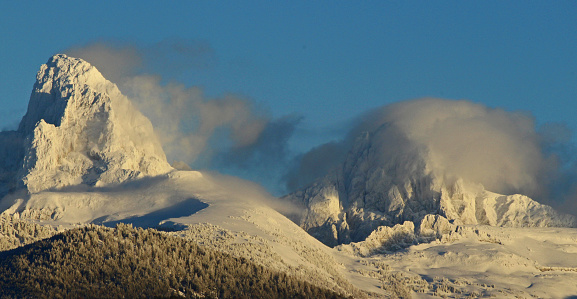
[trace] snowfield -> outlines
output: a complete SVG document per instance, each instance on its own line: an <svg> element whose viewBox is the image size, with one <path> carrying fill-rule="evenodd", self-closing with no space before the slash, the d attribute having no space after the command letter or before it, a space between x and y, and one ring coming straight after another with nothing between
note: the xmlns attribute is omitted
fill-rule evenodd
<svg viewBox="0 0 577 299"><path fill-rule="evenodd" d="M414 294L414 298L425 298L433 296L466 297L470 295L474 297L518 298L568 298L577 295L577 230L566 228L501 228L486 226L461 226L458 232L448 235L444 235L442 239L427 243L411 246L403 250L374 256L368 260L388 265L389 270L405 276L410 287L419 293Z"/></svg>
<svg viewBox="0 0 577 299"><path fill-rule="evenodd" d="M406 233L403 238L380 240L386 247L380 247L373 239L372 248L375 252L362 255L357 251L350 249L354 244L330 248L321 243L270 206L280 208L280 203L254 184L234 178L191 171L174 171L164 176L131 182L112 188L92 188L84 190L64 190L36 193L27 198L14 200L14 204L4 214L48 227L67 228L92 223L112 226L119 222L132 223L136 226L161 228L169 234L193 240L200 244L237 256L245 257L257 263L298 276L321 286L358 296L364 296L358 289L378 297L389 297L410 292L414 298L444 296L459 298L485 296L501 298L564 298L577 294L577 228L508 228L477 225L469 226L454 226L434 240L418 244L418 237L414 237L414 226L400 227L399 231ZM285 210L295 207L285 206Z"/></svg>
<svg viewBox="0 0 577 299"><path fill-rule="evenodd" d="M292 209L291 205L284 205L254 184L236 178L190 171L173 171L164 176L140 179L110 188L78 187L71 190L46 191L30 195L26 198L11 199L13 205L2 213L5 218L31 221L36 224L57 228L67 228L89 224L100 224L112 226L119 222L130 223L136 226L158 228L171 234L196 241L200 244L237 256L241 256L257 263L301 277L315 284L351 295L364 296L347 279L348 271L333 255L334 249L325 246L270 206L275 206L279 209ZM372 289L384 295L389 294L378 289L379 281L372 279Z"/></svg>

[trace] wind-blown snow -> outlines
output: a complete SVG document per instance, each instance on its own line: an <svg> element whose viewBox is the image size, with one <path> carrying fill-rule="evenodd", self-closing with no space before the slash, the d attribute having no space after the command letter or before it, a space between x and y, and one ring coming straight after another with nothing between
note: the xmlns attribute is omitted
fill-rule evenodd
<svg viewBox="0 0 577 299"><path fill-rule="evenodd" d="M576 224L574 217L556 212L553 208L539 203L523 195L502 195L488 191L477 182L451 178L439 174L427 159L426 149L410 140L396 125L385 124L372 131L362 133L357 139L346 159L339 167L306 188L286 196L286 200L302 205L305 211L300 215L292 216L299 225L326 244L331 246L362 241L380 226L393 226L410 220L417 226L427 214L440 215L457 224L476 224L519 227L572 226ZM393 147L386 142L395 141Z"/></svg>

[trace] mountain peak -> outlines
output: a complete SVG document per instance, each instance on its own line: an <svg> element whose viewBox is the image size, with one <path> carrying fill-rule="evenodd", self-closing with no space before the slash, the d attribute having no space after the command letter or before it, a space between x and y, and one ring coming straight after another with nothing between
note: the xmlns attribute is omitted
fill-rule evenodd
<svg viewBox="0 0 577 299"><path fill-rule="evenodd" d="M50 58L47 63L41 66L31 94L27 112L21 122L17 132L10 134L19 136L21 143L16 145L15 152L20 154L21 163L15 168L17 183L8 185L24 185L31 193L70 185L85 184L98 186L119 183L131 178L165 173L171 169L149 120L139 112L114 84L104 78L97 69L84 60L59 54ZM4 136L10 132L3 132Z"/></svg>
<svg viewBox="0 0 577 299"><path fill-rule="evenodd" d="M51 57L46 64L42 65L37 75L29 103L27 112L20 124L19 131L23 133L32 131L38 122L42 119L47 123L59 126L68 103L71 93L75 90L89 86L95 91L105 89L114 89L113 84L105 79L97 69L84 60L67 56L63 54L58 54Z"/></svg>
<svg viewBox="0 0 577 299"><path fill-rule="evenodd" d="M503 195L487 191L481 184L464 180L460 178L447 178L433 171L425 148L411 141L394 126L383 125L368 133L363 133L356 140L343 163L329 174L301 190L288 195L284 198L305 207L305 212L295 221L302 227L322 242L330 246L362 241L380 226L393 226L407 221L414 222L416 227L429 215L438 215L458 225L527 226L575 226L576 220L571 216L562 214L523 195ZM394 150L385 140L395 140Z"/></svg>

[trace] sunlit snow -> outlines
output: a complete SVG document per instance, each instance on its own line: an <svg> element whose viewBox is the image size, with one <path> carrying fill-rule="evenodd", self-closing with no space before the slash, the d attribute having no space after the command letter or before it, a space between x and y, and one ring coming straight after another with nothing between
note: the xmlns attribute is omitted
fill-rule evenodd
<svg viewBox="0 0 577 299"><path fill-rule="evenodd" d="M577 229L558 227L575 225L574 219L521 195L500 195L473 184L459 180L449 183L435 177L421 175L418 168L402 182L386 176L400 161L376 162L374 146L370 139L361 140L341 170L330 174L309 187L282 199L275 198L254 183L214 173L175 169L169 166L148 119L138 112L113 84L86 62L58 54L40 69L31 99L29 109L17 132L3 132L2 140L18 135L21 143L5 144L1 152L6 154L8 146L15 149L10 163L4 163L0 169L9 174L0 177L5 197L0 201L2 230L0 236L5 250L30 241L7 233L20 220L57 229L35 237L42 238L63 229L90 224L113 226L120 222L156 229L280 270L344 294L361 297L369 293L378 297L400 296L406 293L416 298L494 296L500 298L538 297L562 298L577 295ZM349 188L346 201L341 197L343 188Z"/></svg>

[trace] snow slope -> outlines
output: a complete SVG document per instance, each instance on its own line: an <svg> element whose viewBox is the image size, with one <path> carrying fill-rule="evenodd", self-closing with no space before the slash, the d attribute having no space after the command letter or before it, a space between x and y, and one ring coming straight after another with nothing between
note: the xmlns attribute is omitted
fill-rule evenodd
<svg viewBox="0 0 577 299"><path fill-rule="evenodd" d="M573 298L577 293L577 230L569 228L521 228L478 226L464 226L459 231L448 235L439 241L411 246L406 250L388 254L375 256L370 259L390 266L389 270L405 277L413 289L415 298L427 298L433 296L455 296L460 299L471 295L475 297L516 298Z"/></svg>
<svg viewBox="0 0 577 299"><path fill-rule="evenodd" d="M319 285L347 294L365 296L351 284L347 277L359 275L347 271L333 256L334 250L327 247L309 235L291 221L272 208L287 209L294 207L283 205L254 184L235 178L193 171L172 171L165 175L134 180L113 187L73 187L35 193L20 197L14 196L3 200L11 200L12 206L3 213L15 218L53 227L71 227L88 224L100 224L112 226L119 222L128 223L141 227L151 227L169 231L174 235L194 240L203 245L237 256L242 256L263 265L295 275ZM379 287L379 280L373 279L365 286L368 291L387 295ZM353 260L352 256L344 260Z"/></svg>
<svg viewBox="0 0 577 299"><path fill-rule="evenodd" d="M110 225L120 222L132 223L144 227L160 227L173 235L194 240L200 244L237 256L242 256L263 265L295 275L319 285L357 296L363 296L354 287L367 291L378 297L388 297L393 290L407 287L414 298L423 298L449 296L455 298L494 296L501 298L563 298L577 294L577 230L568 228L511 228L474 225L463 226L451 224L442 217L428 216L419 229L426 235L433 236L427 243L417 243L414 235L415 227L411 221L393 228L382 227L360 244L353 243L332 248L325 246L271 207L288 210L293 207L284 206L254 184L234 178L193 171L174 171L165 175L149 179L136 180L113 187L83 187L40 192L13 201L14 205L4 213L20 219L54 227L69 227L91 223Z"/></svg>

